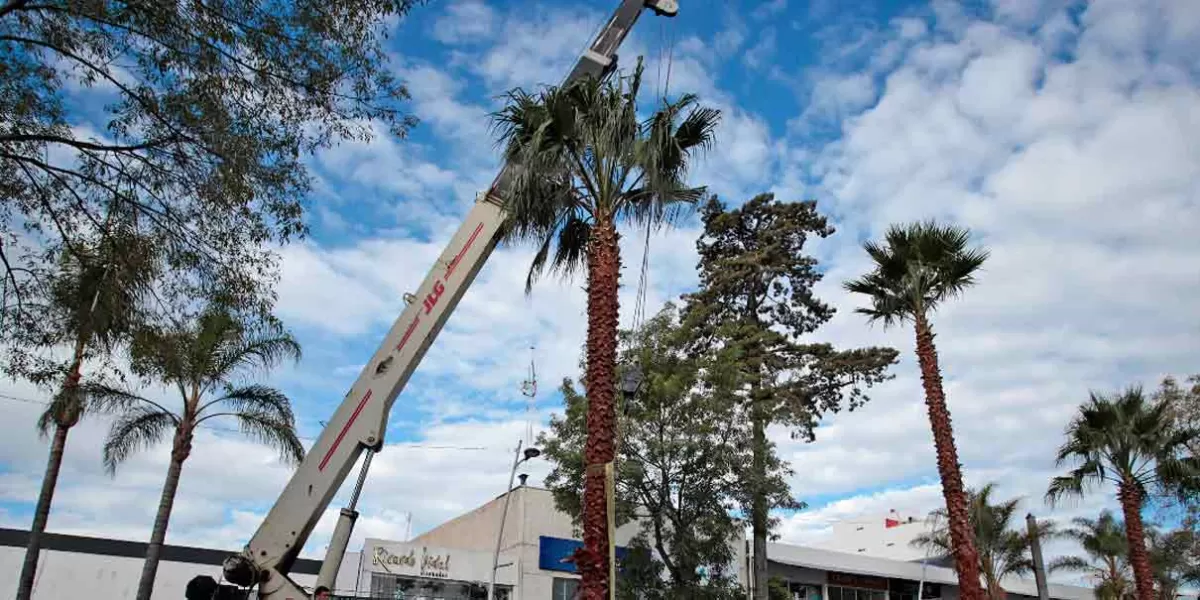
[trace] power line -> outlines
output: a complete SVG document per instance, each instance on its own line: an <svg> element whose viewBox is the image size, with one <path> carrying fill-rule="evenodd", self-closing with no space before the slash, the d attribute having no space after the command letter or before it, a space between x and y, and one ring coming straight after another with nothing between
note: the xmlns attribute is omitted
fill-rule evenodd
<svg viewBox="0 0 1200 600"><path fill-rule="evenodd" d="M496 448L477 446L465 446L400 442L388 445L389 448L403 448L449 450L479 451L496 450ZM43 406L47 406L51 403L48 401L26 398L0 393L0 399ZM243 433L240 429L202 424L197 429L209 430L230 433ZM297 435L298 439L309 441L316 441L317 437Z"/></svg>

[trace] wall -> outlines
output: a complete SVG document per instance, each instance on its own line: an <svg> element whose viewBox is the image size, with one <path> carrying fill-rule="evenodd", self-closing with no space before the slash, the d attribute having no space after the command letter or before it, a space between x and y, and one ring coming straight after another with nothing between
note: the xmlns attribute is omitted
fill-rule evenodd
<svg viewBox="0 0 1200 600"><path fill-rule="evenodd" d="M926 557L926 553L923 549L913 548L910 543L916 536L928 531L930 525L926 520L896 513L890 513L841 521L833 524L832 534L828 539L815 543L814 547L835 551L903 561L918 561ZM901 524L889 528L884 521L889 518L898 520Z"/></svg>
<svg viewBox="0 0 1200 600"><path fill-rule="evenodd" d="M73 600L90 599L121 600L134 599L144 560L139 558L49 550L43 550L32 600ZM188 581L199 575L209 575L220 581L221 566L165 561L159 564L152 600L183 600ZM2 546L0 550L0 598L14 598L25 553L24 547ZM300 574L292 577L297 583L310 587L315 585L315 574Z"/></svg>
<svg viewBox="0 0 1200 600"><path fill-rule="evenodd" d="M552 493L546 489L521 485L513 490L501 543L501 549L497 581L514 581L520 600L550 600L554 578L578 578L574 573L544 570L539 567L540 536L579 540L581 535L568 515L556 509ZM414 538L414 543L423 543L445 547L486 551L489 560L494 550L504 499L503 494L480 507L430 530ZM618 546L626 546L640 531L640 524L632 521L617 529L614 540ZM735 543L739 580L746 582L744 540L739 537Z"/></svg>

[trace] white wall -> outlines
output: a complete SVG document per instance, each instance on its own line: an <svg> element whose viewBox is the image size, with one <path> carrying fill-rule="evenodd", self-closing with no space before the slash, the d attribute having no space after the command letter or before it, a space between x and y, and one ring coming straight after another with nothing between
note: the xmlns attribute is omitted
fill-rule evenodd
<svg viewBox="0 0 1200 600"><path fill-rule="evenodd" d="M137 558L43 550L32 600L81 600L86 599L123 600L134 599L144 559ZM221 566L162 561L158 568L152 600L184 600L187 583L197 575L209 575L220 582ZM25 548L6 546L0 548L0 598L12 598L15 594L25 552ZM299 575L292 578L299 584L310 587L315 585L315 576Z"/></svg>
<svg viewBox="0 0 1200 600"><path fill-rule="evenodd" d="M930 525L924 518L910 518L910 516L891 513L847 520L834 523L832 527L832 534L829 538L810 544L814 547L835 551L903 561L915 561L925 558L926 551L911 547L910 542L921 533L929 531ZM884 523L887 518L898 519L902 524L889 528Z"/></svg>

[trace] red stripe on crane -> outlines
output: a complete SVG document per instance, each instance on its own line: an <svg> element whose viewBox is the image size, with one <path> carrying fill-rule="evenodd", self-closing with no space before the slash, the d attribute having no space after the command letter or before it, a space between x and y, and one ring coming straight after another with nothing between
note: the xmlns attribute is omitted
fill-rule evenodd
<svg viewBox="0 0 1200 600"><path fill-rule="evenodd" d="M480 222L462 248L456 255L447 268L446 273L447 277L451 275L457 267L463 257L476 240L484 225Z"/></svg>
<svg viewBox="0 0 1200 600"><path fill-rule="evenodd" d="M319 465L318 470L322 472L327 465L333 454L337 449L350 428L360 414L368 400L371 398L372 390L368 390L358 404L355 410L347 422L342 428L332 445L323 458Z"/></svg>
<svg viewBox="0 0 1200 600"><path fill-rule="evenodd" d="M404 346L410 338L418 324L421 318L418 315L410 324L394 350L398 353Z"/></svg>

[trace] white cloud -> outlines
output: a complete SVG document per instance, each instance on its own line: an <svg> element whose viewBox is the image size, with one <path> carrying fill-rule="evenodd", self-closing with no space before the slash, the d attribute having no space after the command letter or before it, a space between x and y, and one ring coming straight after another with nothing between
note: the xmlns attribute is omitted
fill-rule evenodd
<svg viewBox="0 0 1200 600"><path fill-rule="evenodd" d="M1090 389L1107 392L1135 382L1153 387L1161 376L1195 370L1197 310L1176 300L1200 294L1200 279L1191 276L1200 245L1184 228L1200 217L1200 172L1195 139L1200 133L1200 81L1181 74L1183 56L1164 52L1151 64L1148 53L1182 44L1143 23L1191 22L1195 5L1115 1L1089 5L1072 57L1064 63L1052 40L1017 25L972 22L948 3L935 5L941 37L933 40L920 26L904 24L891 35L910 38L874 104L855 110L841 122L841 140L810 152L792 151L785 181L811 183L819 192L824 210L839 217L839 234L821 243L830 270L818 290L841 310L820 336L846 345L889 344L903 351L896 379L878 387L868 407L826 418L815 445L799 444L774 436L796 469L795 490L800 497L882 487L888 492L860 495L790 518L786 534L796 541L818 534L830 516L879 509L902 500L935 508L940 499L912 481L937 481L929 429L913 358L912 330L869 328L849 308L865 303L840 291L839 284L869 268L855 237L878 237L889 223L937 216L967 225L992 253L977 286L936 314L934 322L960 456L968 484L999 478L1010 494L1027 496L1030 510L1059 517L1092 513L1114 503L1110 495L1095 495L1079 505L1049 512L1041 503L1063 427ZM1141 23L1122 20L1135 6ZM1018 4L1008 4L1007 18L1020 16ZM1052 24L1058 15L1047 13L1039 17Z"/></svg>
<svg viewBox="0 0 1200 600"><path fill-rule="evenodd" d="M444 14L434 23L433 38L447 44L479 43L490 41L496 17L495 12L490 6L477 0L462 0L444 6Z"/></svg>

